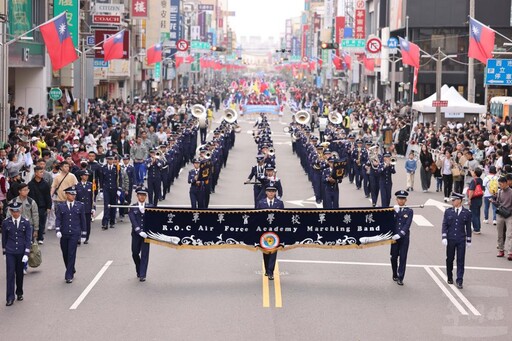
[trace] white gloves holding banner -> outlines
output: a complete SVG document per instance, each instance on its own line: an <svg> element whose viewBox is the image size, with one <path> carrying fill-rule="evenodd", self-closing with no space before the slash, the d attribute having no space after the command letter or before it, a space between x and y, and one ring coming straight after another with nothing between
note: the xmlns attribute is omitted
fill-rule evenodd
<svg viewBox="0 0 512 341"><path fill-rule="evenodd" d="M86 239L85 237L81 237L80 240L81 243L85 243Z"/></svg>
<svg viewBox="0 0 512 341"><path fill-rule="evenodd" d="M62 238L62 233L61 232L57 232L56 235L58 239Z"/></svg>
<svg viewBox="0 0 512 341"><path fill-rule="evenodd" d="M146 232L143 231L139 233L140 237L144 238L144 239L148 238L148 236Z"/></svg>
<svg viewBox="0 0 512 341"><path fill-rule="evenodd" d="M22 258L22 262L25 263L27 263L29 258L27 255L24 255Z"/></svg>
<svg viewBox="0 0 512 341"><path fill-rule="evenodd" d="M447 239L442 239L442 244L445 246L447 246Z"/></svg>
<svg viewBox="0 0 512 341"><path fill-rule="evenodd" d="M400 206L398 205L394 205L393 207L396 213L398 213L400 210Z"/></svg>
<svg viewBox="0 0 512 341"><path fill-rule="evenodd" d="M396 241L397 240L401 238L402 237L398 234L396 234L392 236L392 239Z"/></svg>

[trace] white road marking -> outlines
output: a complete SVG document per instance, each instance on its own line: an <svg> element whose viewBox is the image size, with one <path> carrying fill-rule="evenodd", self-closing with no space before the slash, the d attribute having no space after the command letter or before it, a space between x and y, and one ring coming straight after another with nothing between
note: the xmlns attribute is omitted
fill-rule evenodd
<svg viewBox="0 0 512 341"><path fill-rule="evenodd" d="M432 272L431 268L427 267L425 267L425 271L429 274L434 281L448 298L452 303L459 311L462 315L469 315L468 313L462 306L449 291L437 276Z"/></svg>
<svg viewBox="0 0 512 341"><path fill-rule="evenodd" d="M104 211L102 211L97 214L96 215L94 219L94 221L101 221L103 217L104 213Z"/></svg>
<svg viewBox="0 0 512 341"><path fill-rule="evenodd" d="M381 263L359 262L335 261L305 260L283 259L278 259L279 262L293 263L316 264L323 264L346 265L351 265L374 266L390 266L390 263ZM479 267L471 267L465 266L465 270L474 270L491 271L512 272L512 268L501 268ZM431 265L411 264L407 264L407 267L416 268L434 267L445 268L445 266L439 265Z"/></svg>
<svg viewBox="0 0 512 341"><path fill-rule="evenodd" d="M417 224L418 226L433 227L434 225L429 222L424 216L416 214L414 214L413 217L413 222Z"/></svg>
<svg viewBox="0 0 512 341"><path fill-rule="evenodd" d="M449 286L455 293L459 298L467 307L473 314L477 316L482 316L479 312L469 301L460 291L457 287L453 285L449 285ZM440 267L434 267L433 269L438 273L441 278L445 277L446 275L438 268Z"/></svg>
<svg viewBox="0 0 512 341"><path fill-rule="evenodd" d="M106 263L90 283L85 289L82 293L72 305L69 309L72 310L76 310L81 303L93 288L102 276L113 262L113 260L110 260L106 262Z"/></svg>

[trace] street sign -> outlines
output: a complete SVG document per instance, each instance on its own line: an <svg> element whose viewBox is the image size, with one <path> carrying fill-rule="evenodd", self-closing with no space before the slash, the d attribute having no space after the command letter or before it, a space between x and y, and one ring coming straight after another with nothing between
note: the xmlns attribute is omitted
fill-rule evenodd
<svg viewBox="0 0 512 341"><path fill-rule="evenodd" d="M485 85L493 85L512 86L512 59L488 59L485 75Z"/></svg>
<svg viewBox="0 0 512 341"><path fill-rule="evenodd" d="M121 22L121 18L120 15L93 15L92 22L95 24L118 24Z"/></svg>
<svg viewBox="0 0 512 341"><path fill-rule="evenodd" d="M307 56L303 56L305 57L302 57L302 62L307 63L309 60Z"/></svg>
<svg viewBox="0 0 512 341"><path fill-rule="evenodd" d="M190 48L192 53L201 52L210 52L211 48L211 44L207 42L198 41L196 40L192 40L190 44Z"/></svg>
<svg viewBox="0 0 512 341"><path fill-rule="evenodd" d="M433 100L432 102L432 106L435 107L447 107L448 105L448 101L446 100L442 100L436 101L438 100Z"/></svg>
<svg viewBox="0 0 512 341"><path fill-rule="evenodd" d="M367 51L371 53L378 53L380 52L382 48L382 44L381 40L377 37L374 37L367 40L366 47Z"/></svg>
<svg viewBox="0 0 512 341"><path fill-rule="evenodd" d="M49 96L51 100L55 100L53 101L59 100L62 98L62 94L63 94L61 89L59 88L51 88L49 92Z"/></svg>
<svg viewBox="0 0 512 341"><path fill-rule="evenodd" d="M342 39L342 48L365 48L365 40L363 39Z"/></svg>
<svg viewBox="0 0 512 341"><path fill-rule="evenodd" d="M391 49L395 49L398 48L398 43L399 43L397 38L393 37L392 37L388 39L387 43L387 47Z"/></svg>
<svg viewBox="0 0 512 341"><path fill-rule="evenodd" d="M181 39L177 42L176 46L179 51L184 51L188 50L189 46L189 45L188 41Z"/></svg>
<svg viewBox="0 0 512 341"><path fill-rule="evenodd" d="M88 36L87 36L86 40L86 44L89 46L94 46L95 44L95 39L94 35L90 35Z"/></svg>

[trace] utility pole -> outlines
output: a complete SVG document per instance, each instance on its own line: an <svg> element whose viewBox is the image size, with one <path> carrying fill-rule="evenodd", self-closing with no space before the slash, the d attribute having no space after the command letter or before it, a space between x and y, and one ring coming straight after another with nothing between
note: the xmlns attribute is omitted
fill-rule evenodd
<svg viewBox="0 0 512 341"><path fill-rule="evenodd" d="M7 43L7 27L8 11L7 0L3 0L3 12L0 20L1 26L1 41L2 45L1 52L1 59L0 68L2 80L0 84L1 95L0 100L1 100L0 107L0 142L7 142L10 125L10 107L8 101L9 97L8 93L9 55L9 47Z"/></svg>
<svg viewBox="0 0 512 341"><path fill-rule="evenodd" d="M83 119L87 116L87 111L86 113L87 107L86 102L87 102L86 98L87 94L85 89L87 84L86 79L87 78L86 73L86 65L87 61L86 50L86 44L85 39L86 38L82 37L81 42L81 48L80 69L81 86L80 87L80 112Z"/></svg>
<svg viewBox="0 0 512 341"><path fill-rule="evenodd" d="M436 74L436 100L439 101L441 100L441 95L442 69L442 63L443 61L441 53L441 49L439 46L437 52ZM435 118L436 126L436 132L440 132L441 120L441 107L437 105L436 110Z"/></svg>
<svg viewBox="0 0 512 341"><path fill-rule="evenodd" d="M472 103L476 102L475 101L475 89L474 68L474 58L468 58L468 101ZM469 7L469 16L474 17L475 15L475 0L470 0Z"/></svg>

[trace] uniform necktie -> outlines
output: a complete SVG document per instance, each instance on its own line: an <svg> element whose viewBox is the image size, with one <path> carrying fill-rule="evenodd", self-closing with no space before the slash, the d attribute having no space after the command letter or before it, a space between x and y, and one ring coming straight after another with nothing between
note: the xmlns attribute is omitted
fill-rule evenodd
<svg viewBox="0 0 512 341"><path fill-rule="evenodd" d="M14 222L15 222L15 229L18 229L18 221L16 218Z"/></svg>
<svg viewBox="0 0 512 341"><path fill-rule="evenodd" d="M270 207L274 206L273 205L273 200L271 200L270 203Z"/></svg>
<svg viewBox="0 0 512 341"><path fill-rule="evenodd" d="M400 208L400 213L404 212L403 211L403 208Z"/></svg>
<svg viewBox="0 0 512 341"><path fill-rule="evenodd" d="M460 208L458 208L456 210L458 216L460 213Z"/></svg>
<svg viewBox="0 0 512 341"><path fill-rule="evenodd" d="M69 209L71 210L73 206L73 204L71 203L69 203Z"/></svg>

